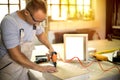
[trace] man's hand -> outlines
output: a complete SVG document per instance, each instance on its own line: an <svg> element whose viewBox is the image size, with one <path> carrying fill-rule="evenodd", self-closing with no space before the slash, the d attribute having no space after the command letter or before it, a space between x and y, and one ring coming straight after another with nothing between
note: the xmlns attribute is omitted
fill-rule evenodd
<svg viewBox="0 0 120 80"><path fill-rule="evenodd" d="M57 72L57 69L55 67L51 66L40 66L43 68L39 70L41 71L39 72L49 72L50 73Z"/></svg>

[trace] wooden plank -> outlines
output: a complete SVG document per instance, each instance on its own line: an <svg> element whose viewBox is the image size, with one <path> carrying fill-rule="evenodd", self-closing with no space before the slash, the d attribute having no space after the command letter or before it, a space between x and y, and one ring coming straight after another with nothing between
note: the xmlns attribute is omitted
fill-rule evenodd
<svg viewBox="0 0 120 80"><path fill-rule="evenodd" d="M74 77L81 76L79 75L84 75L88 74L88 71L87 70L82 68L80 65L81 64L76 63L78 62L66 63L59 61L58 64L57 68L58 72L52 73L43 73L44 78L47 80L63 80L68 79Z"/></svg>

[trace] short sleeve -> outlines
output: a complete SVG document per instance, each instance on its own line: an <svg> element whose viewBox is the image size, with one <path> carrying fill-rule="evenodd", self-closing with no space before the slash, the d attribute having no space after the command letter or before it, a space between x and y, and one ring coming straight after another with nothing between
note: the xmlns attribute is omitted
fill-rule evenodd
<svg viewBox="0 0 120 80"><path fill-rule="evenodd" d="M42 33L43 31L44 33L44 28L41 26L37 26L36 31L36 35L38 35Z"/></svg>
<svg viewBox="0 0 120 80"><path fill-rule="evenodd" d="M15 22L14 18L7 16L6 16L1 23L0 27L1 29L2 36L4 44L7 49L13 48L19 45L20 44L19 35L19 29L16 22Z"/></svg>

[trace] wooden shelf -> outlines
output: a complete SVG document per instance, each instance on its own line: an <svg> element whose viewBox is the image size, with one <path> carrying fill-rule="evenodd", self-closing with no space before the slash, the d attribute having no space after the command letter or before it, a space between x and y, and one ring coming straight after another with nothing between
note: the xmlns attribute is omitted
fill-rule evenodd
<svg viewBox="0 0 120 80"><path fill-rule="evenodd" d="M113 38L120 39L120 0L107 0L106 5L106 38L108 38L108 35L111 34L113 35Z"/></svg>
<svg viewBox="0 0 120 80"><path fill-rule="evenodd" d="M120 29L120 26L112 26L112 29Z"/></svg>

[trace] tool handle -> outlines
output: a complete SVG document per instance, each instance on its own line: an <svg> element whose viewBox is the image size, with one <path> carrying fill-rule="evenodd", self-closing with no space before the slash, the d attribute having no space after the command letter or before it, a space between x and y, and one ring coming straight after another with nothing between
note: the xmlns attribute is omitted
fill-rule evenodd
<svg viewBox="0 0 120 80"><path fill-rule="evenodd" d="M52 56L51 57L53 62L56 62L57 60L57 53L56 52L52 52Z"/></svg>
<svg viewBox="0 0 120 80"><path fill-rule="evenodd" d="M100 54L94 54L94 57L98 60L104 61L108 61L108 58L107 57Z"/></svg>
<svg viewBox="0 0 120 80"><path fill-rule="evenodd" d="M57 53L56 52L52 52L52 56L51 57L54 67L56 67L57 63Z"/></svg>

